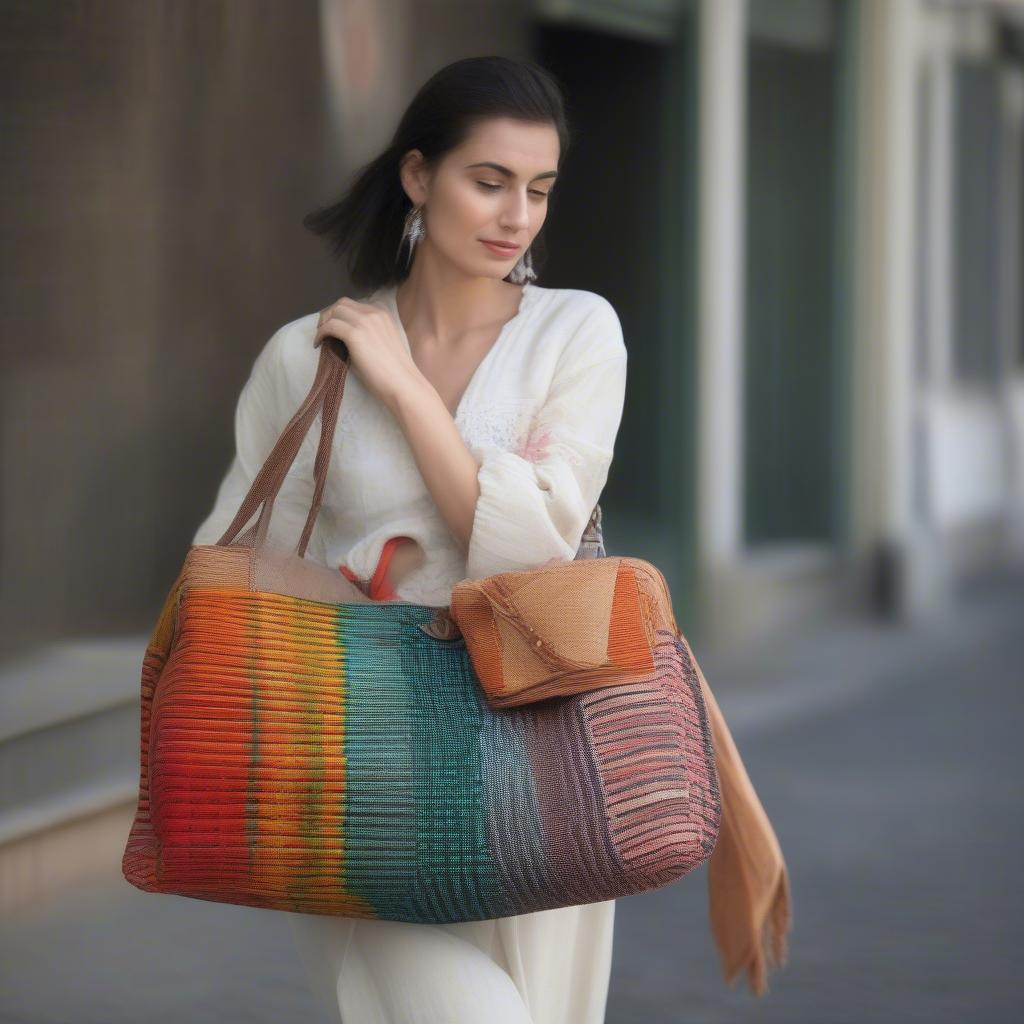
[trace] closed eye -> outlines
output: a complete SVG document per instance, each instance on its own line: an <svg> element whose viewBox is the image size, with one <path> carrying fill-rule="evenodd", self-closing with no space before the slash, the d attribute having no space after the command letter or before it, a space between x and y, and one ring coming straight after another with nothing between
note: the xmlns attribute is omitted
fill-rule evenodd
<svg viewBox="0 0 1024 1024"><path fill-rule="evenodd" d="M488 191L493 191L502 187L500 184L489 183L481 181L477 181L477 184ZM547 198L548 193L542 190L530 190L532 194Z"/></svg>

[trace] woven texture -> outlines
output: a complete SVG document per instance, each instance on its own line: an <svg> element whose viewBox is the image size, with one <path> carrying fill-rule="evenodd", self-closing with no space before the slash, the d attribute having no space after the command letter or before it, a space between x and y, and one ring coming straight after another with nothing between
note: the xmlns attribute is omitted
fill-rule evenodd
<svg viewBox="0 0 1024 1024"><path fill-rule="evenodd" d="M202 560L190 559L173 587L146 650L142 675L140 796L122 865L126 879L144 890L282 910L433 923L491 918L604 900L663 886L703 863L714 850L721 813L710 730L689 648L669 630L660 631L653 648L653 670L642 680L503 711L489 707L462 637L441 641L423 629L438 609L405 603L334 603L225 585L244 549L207 547ZM212 569L222 555L227 569Z"/></svg>

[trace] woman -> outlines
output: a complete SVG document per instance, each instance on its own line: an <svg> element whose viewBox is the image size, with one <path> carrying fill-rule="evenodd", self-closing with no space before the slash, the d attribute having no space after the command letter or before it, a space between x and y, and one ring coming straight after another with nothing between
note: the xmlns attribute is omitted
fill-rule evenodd
<svg viewBox="0 0 1024 1024"><path fill-rule="evenodd" d="M343 299L281 327L262 350L239 400L236 421L237 453L210 515L192 543L216 543L314 377L321 336L343 339L352 355L324 500L306 555L345 574L358 597L446 605L457 581L574 558L607 479L624 403L627 355L618 318L609 301L587 290L546 288L534 283L539 242L569 138L562 97L553 77L534 64L487 56L459 61L437 72L414 97L386 151L364 168L341 201L306 218L307 227L333 240L335 252L349 251L349 275L364 297ZM595 1024L603 1021L611 964L614 900L498 919L439 925L294 914L291 920L313 979L345 1024L456 1022ZM276 501L269 529L271 538L295 544L311 503L317 430L311 430Z"/></svg>

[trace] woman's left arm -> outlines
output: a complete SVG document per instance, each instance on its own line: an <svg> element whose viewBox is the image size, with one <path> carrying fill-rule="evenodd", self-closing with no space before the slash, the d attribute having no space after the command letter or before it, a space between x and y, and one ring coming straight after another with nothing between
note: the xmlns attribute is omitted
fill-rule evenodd
<svg viewBox="0 0 1024 1024"><path fill-rule="evenodd" d="M536 568L550 561L573 560L592 512L606 482L624 406L627 358L620 322L611 304L601 298L585 316L561 353L546 400L536 416L529 439L518 451L487 450L479 463L466 446L444 402L426 379L412 379L392 394L389 405L407 437L424 480L451 532L467 552L467 576L474 579L504 571Z"/></svg>

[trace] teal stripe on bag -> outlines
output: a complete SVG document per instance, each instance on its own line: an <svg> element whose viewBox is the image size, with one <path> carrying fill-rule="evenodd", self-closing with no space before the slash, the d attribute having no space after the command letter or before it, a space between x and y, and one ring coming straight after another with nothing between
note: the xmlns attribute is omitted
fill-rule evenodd
<svg viewBox="0 0 1024 1024"><path fill-rule="evenodd" d="M403 675L419 683L413 720L413 747L417 768L417 795L419 858L416 919L425 922L449 919L485 919L501 896L487 839L486 809L480 745L483 719L482 699L463 640L441 643L414 627L409 628L415 637L402 636Z"/></svg>
<svg viewBox="0 0 1024 1024"><path fill-rule="evenodd" d="M342 830L347 843L344 871L346 889L367 901L380 919L409 920L415 916L415 907L399 894L412 893L417 872L417 810L414 798L417 766L412 730L402 728L410 719L415 700L403 663L397 633L407 642L409 634L423 632L395 622L395 610L384 605L348 604L339 618L339 645L344 661L339 682L346 690L345 754L347 762L345 812Z"/></svg>

